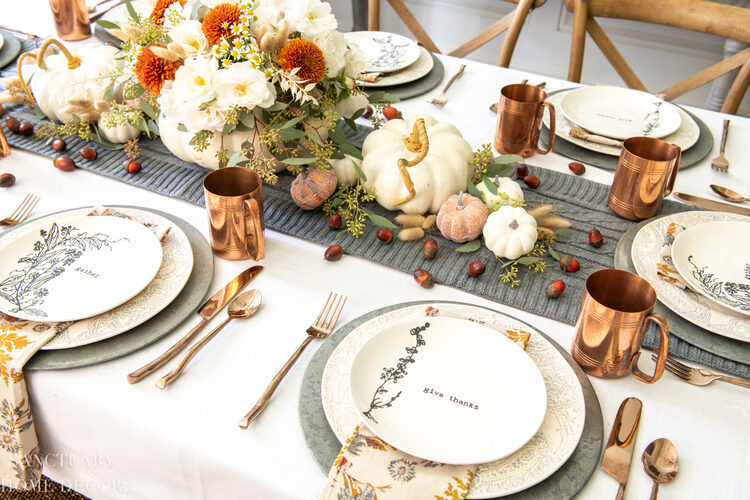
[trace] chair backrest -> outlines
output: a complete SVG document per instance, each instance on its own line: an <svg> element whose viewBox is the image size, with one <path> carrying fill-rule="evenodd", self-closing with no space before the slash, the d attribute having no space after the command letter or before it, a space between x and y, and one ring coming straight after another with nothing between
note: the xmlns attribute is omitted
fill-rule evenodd
<svg viewBox="0 0 750 500"><path fill-rule="evenodd" d="M474 37L459 47L448 53L448 55L462 58L469 54L504 32L507 31L497 63L500 67L508 67L521 30L529 11L544 4L547 0L504 0L518 5L514 10ZM437 46L427 33L402 0L387 0L397 14L416 38L418 42L431 52L441 53ZM379 30L380 0L368 0L368 29L372 31Z"/></svg>
<svg viewBox="0 0 750 500"><path fill-rule="evenodd" d="M595 19L596 17L624 19L674 27L712 34L750 44L750 9L698 0L564 0L567 9L574 14L574 21L568 77L569 81L580 82L581 77L586 33L590 35L613 67L630 88L648 91ZM746 48L733 56L717 63L658 93L667 100L671 100L697 88L737 68L741 68L732 85L722 107L721 112L735 114L750 83L750 48Z"/></svg>

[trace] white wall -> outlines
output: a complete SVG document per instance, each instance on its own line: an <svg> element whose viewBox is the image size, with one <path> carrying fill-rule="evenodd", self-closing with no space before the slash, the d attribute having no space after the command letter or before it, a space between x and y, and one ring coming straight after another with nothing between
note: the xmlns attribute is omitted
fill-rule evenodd
<svg viewBox="0 0 750 500"><path fill-rule="evenodd" d="M719 37L672 28L618 20L603 20L599 22L650 91L657 92L722 59L724 41ZM565 79L567 75L573 17L566 9L562 0L548 0L544 5L530 14L522 31L511 62L511 67ZM406 4L443 52L449 52L512 10L516 5L500 0L405 0ZM587 38L582 80L586 84L602 83L620 85L625 85L589 37ZM386 0L381 0L381 30L394 32L413 37ZM496 63L502 41L502 35L466 57L491 64ZM343 32L352 28L352 0L330 0ZM681 98L676 101L702 108L709 89L707 85ZM745 98L740 114L750 115L750 98Z"/></svg>

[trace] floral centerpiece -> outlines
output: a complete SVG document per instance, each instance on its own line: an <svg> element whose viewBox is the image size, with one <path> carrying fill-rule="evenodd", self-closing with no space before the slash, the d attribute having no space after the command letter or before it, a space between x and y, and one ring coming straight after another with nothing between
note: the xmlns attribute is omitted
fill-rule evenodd
<svg viewBox="0 0 750 500"><path fill-rule="evenodd" d="M344 153L359 156L359 151L347 143L337 124L339 118L356 118L368 104L367 98L356 86L353 79L360 71L364 62L361 52L339 32L329 4L316 0L157 0L149 15L141 14L127 1L128 20L119 25L104 21L103 27L122 40L123 68L111 76L113 84L108 96L112 106L104 125L111 127L129 125L148 133L159 135L172 153L181 158L211 168L235 164L256 169L267 182L275 182L277 172L285 168L298 172L310 166L328 167L327 160L343 158Z"/></svg>

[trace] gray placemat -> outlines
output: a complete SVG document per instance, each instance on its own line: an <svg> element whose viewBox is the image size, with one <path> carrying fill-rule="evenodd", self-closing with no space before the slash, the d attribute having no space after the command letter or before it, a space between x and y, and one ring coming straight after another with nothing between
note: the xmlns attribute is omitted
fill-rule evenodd
<svg viewBox="0 0 750 500"><path fill-rule="evenodd" d="M586 413L583 434L576 449L566 463L552 475L540 483L524 491L500 498L518 500L554 500L572 498L581 490L598 466L604 438L602 416L598 398L589 380L582 370L562 347L546 335L542 334L562 355L577 375L583 391L586 409ZM437 304L433 301L416 301L384 307L358 317L339 328L320 346L312 358L305 372L302 384L298 408L300 421L305 441L321 471L327 475L341 445L329 425L323 409L321 394L322 376L329 357L342 340L357 327L371 319L394 310L419 304ZM443 300L442 303L457 303Z"/></svg>
<svg viewBox="0 0 750 500"><path fill-rule="evenodd" d="M444 67L441 61L435 55L431 53L434 65L428 74L414 81L400 85L387 86L381 87L366 87L362 90L369 94L377 92L385 92L391 96L401 99L406 99L424 94L437 87L444 77Z"/></svg>
<svg viewBox="0 0 750 500"><path fill-rule="evenodd" d="M679 358L695 362L746 378L750 378L750 343L740 341L715 334L697 326L677 314L660 302L656 303L655 311L663 315L668 319L670 330L669 353ZM636 273L632 260L631 253L632 244L637 233L642 227L654 219L650 219L630 228L621 238L616 248L614 262L616 268ZM643 345L655 350L659 341L659 332L657 328L652 327L645 333Z"/></svg>
<svg viewBox="0 0 750 500"><path fill-rule="evenodd" d="M5 30L0 30L5 41L4 45L0 51L0 77L5 77L17 74L15 64L16 60L20 53L34 50L35 46L33 40L26 40L18 38L10 32Z"/></svg>
<svg viewBox="0 0 750 500"><path fill-rule="evenodd" d="M39 351L24 365L24 370L39 370L64 369L92 365L120 357L135 351L163 337L192 315L202 303L210 285L213 274L213 254L208 243L199 231L187 222L173 215L150 208L112 205L113 208L135 208L152 212L170 220L185 232L193 252L193 269L184 288L168 306L152 318L135 328L114 337L83 346L67 349Z"/></svg>

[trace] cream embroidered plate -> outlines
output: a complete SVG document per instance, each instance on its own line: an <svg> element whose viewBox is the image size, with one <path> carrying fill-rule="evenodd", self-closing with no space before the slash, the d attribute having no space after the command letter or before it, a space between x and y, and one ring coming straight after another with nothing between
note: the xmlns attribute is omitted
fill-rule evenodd
<svg viewBox="0 0 750 500"><path fill-rule="evenodd" d="M501 328L532 333L526 352L537 366L544 379L547 395L547 412L537 434L520 449L506 458L480 465L471 484L468 497L479 499L508 495L529 488L550 476L566 462L577 446L582 433L585 416L585 404L581 387L574 372L556 349L540 335L514 319L492 311L460 304L441 304L440 311L473 318ZM373 319L356 328L342 341L330 357L323 374L321 390L323 406L330 425L340 442L344 443L361 419L349 395L347 380L352 361L364 343L387 326L409 318L424 318L425 305L417 305L396 310Z"/></svg>
<svg viewBox="0 0 750 500"><path fill-rule="evenodd" d="M672 246L672 260L677 270L693 289L719 305L730 309L744 316L750 316L750 222L743 221L710 222L688 228L677 236Z"/></svg>
<svg viewBox="0 0 750 500"><path fill-rule="evenodd" d="M73 217L58 216L42 225L34 225L23 231L14 232L0 244L0 311L14 317L36 321L55 322L71 321L91 317L119 306L139 293L153 280L162 262L161 244L153 233L141 224L130 220L107 216Z"/></svg>
<svg viewBox="0 0 750 500"><path fill-rule="evenodd" d="M695 145L700 137L700 128L696 122L680 107L676 107L681 119L681 125L675 132L661 138L664 141L678 146L684 151ZM556 115L556 135L580 147L612 156L619 156L621 152L621 146L614 146L601 144L576 137L571 135L570 131L573 124L566 119L561 112ZM561 109L560 104L563 97L573 89L548 94L547 101L558 109ZM550 122L549 115L545 113L543 117L543 123L549 129Z"/></svg>
<svg viewBox="0 0 750 500"><path fill-rule="evenodd" d="M660 301L677 314L696 325L716 334L742 341L750 342L750 319L726 308L717 306L709 299L689 289L682 289L665 281L657 276L657 264L669 224L673 222L682 225L687 228L704 223L722 221L747 221L746 217L734 214L702 211L691 211L669 215L658 219L644 226L636 235L633 242L631 254L634 266L638 274L649 282L654 288Z"/></svg>
<svg viewBox="0 0 750 500"><path fill-rule="evenodd" d="M434 60L428 51L420 46L420 55L416 62L405 68L399 71L387 74L382 77L375 82L369 82L358 80L358 84L363 87L386 87L396 85L400 85L412 82L428 74L432 69L434 65Z"/></svg>
<svg viewBox="0 0 750 500"><path fill-rule="evenodd" d="M592 87L580 87L566 93L560 104L560 111L570 121L595 134L622 140L632 137L641 136L660 138L675 132L681 126L681 118L676 106L645 92L612 86L594 86Z"/></svg>
<svg viewBox="0 0 750 500"><path fill-rule="evenodd" d="M374 31L359 31L355 32L344 33L348 41L357 44L363 53L366 62L363 72L377 72L386 73L400 70L413 64L420 56L419 46L412 40L401 35L393 33Z"/></svg>

